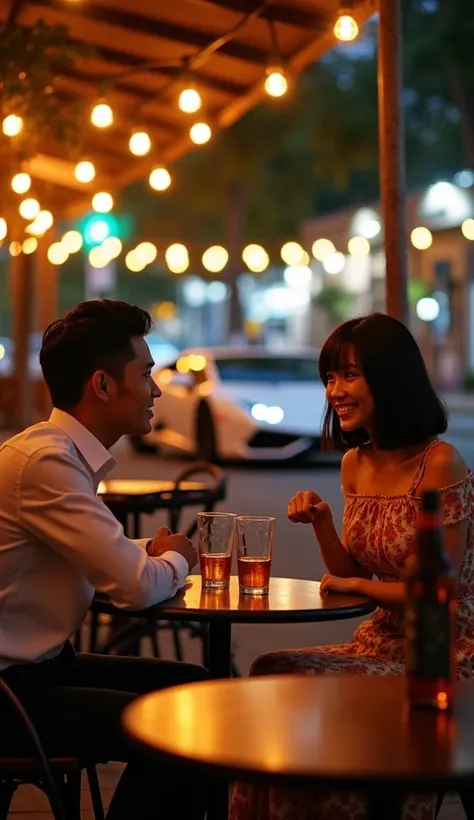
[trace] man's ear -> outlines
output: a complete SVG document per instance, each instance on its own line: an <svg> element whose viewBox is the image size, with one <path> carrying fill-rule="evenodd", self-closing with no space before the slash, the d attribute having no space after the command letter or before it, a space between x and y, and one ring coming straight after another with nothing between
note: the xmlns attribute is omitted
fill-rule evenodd
<svg viewBox="0 0 474 820"><path fill-rule="evenodd" d="M110 378L106 372L102 370L99 370L94 372L91 378L91 386L94 393L101 401L108 402L110 397Z"/></svg>

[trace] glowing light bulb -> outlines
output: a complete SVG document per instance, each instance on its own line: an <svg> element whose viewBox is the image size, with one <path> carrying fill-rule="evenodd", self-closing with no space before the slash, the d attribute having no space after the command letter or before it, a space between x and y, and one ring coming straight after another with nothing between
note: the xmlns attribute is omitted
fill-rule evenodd
<svg viewBox="0 0 474 820"><path fill-rule="evenodd" d="M175 243L168 247L165 253L165 259L170 271L179 274L184 273L189 266L189 255L186 246L179 243Z"/></svg>
<svg viewBox="0 0 474 820"><path fill-rule="evenodd" d="M2 125L2 130L5 135L11 137L17 136L22 130L24 125L23 120L20 116L18 116L11 114L4 118Z"/></svg>
<svg viewBox="0 0 474 820"><path fill-rule="evenodd" d="M69 255L67 250L61 242L54 242L48 249L47 253L47 257L50 263L54 265L60 265L64 264L67 260Z"/></svg>
<svg viewBox="0 0 474 820"><path fill-rule="evenodd" d="M107 255L110 259L114 259L118 257L122 251L122 242L118 238L114 236L110 236L105 239L102 244L102 248L105 255Z"/></svg>
<svg viewBox="0 0 474 820"><path fill-rule="evenodd" d="M229 258L228 250L221 246L217 245L209 247L203 254L202 259L203 267L210 272L217 273L223 270L227 263Z"/></svg>
<svg viewBox="0 0 474 820"><path fill-rule="evenodd" d="M195 144L200 145L207 143L211 139L212 133L210 126L206 123L202 122L198 122L193 125L190 130L190 135L191 139Z"/></svg>
<svg viewBox="0 0 474 820"><path fill-rule="evenodd" d="M272 67L267 70L267 76L265 82L265 91L271 96L277 98L282 96L287 92L288 84L284 71L279 67Z"/></svg>
<svg viewBox="0 0 474 820"><path fill-rule="evenodd" d="M22 250L22 246L18 241L14 241L10 243L9 248L10 255L13 257L19 256L21 254Z"/></svg>
<svg viewBox="0 0 474 820"><path fill-rule="evenodd" d="M72 230L65 233L61 241L61 243L66 250L70 254L78 252L82 248L83 240L81 234L77 231Z"/></svg>
<svg viewBox="0 0 474 820"><path fill-rule="evenodd" d="M96 172L95 168L92 162L84 160L77 163L75 167L75 176L78 181L85 184L91 182L95 178Z"/></svg>
<svg viewBox="0 0 474 820"><path fill-rule="evenodd" d="M337 20L334 27L334 33L337 39L343 42L349 42L353 40L357 37L359 30L358 24L348 9L341 9Z"/></svg>
<svg viewBox="0 0 474 820"><path fill-rule="evenodd" d="M250 244L243 249L242 258L250 271L258 273L263 271L269 266L269 256L263 247L257 244Z"/></svg>
<svg viewBox="0 0 474 820"><path fill-rule="evenodd" d="M111 211L113 207L114 203L113 198L110 193L106 192L98 192L92 199L92 206L95 211L101 213L107 213Z"/></svg>
<svg viewBox="0 0 474 820"><path fill-rule="evenodd" d="M38 242L36 238L32 237L25 239L23 243L22 248L24 254L29 255L36 251L38 246Z"/></svg>
<svg viewBox="0 0 474 820"><path fill-rule="evenodd" d="M30 189L31 185L31 178L29 174L25 173L17 173L13 178L11 182L11 186L13 191L18 194L24 194Z"/></svg>
<svg viewBox="0 0 474 820"><path fill-rule="evenodd" d="M463 236L467 239L473 241L474 239L474 219L470 218L464 220L462 224L461 229Z"/></svg>
<svg viewBox="0 0 474 820"><path fill-rule="evenodd" d="M4 218L0 218L0 241L2 241L5 239L7 232L7 224Z"/></svg>
<svg viewBox="0 0 474 820"><path fill-rule="evenodd" d="M136 258L139 262L142 262L146 265L150 264L156 259L157 255L157 248L153 243L149 242L141 242L135 249L134 253Z"/></svg>
<svg viewBox="0 0 474 820"><path fill-rule="evenodd" d="M198 91L194 87L189 87L180 92L178 103L180 110L186 113L195 113L201 108L202 100Z"/></svg>
<svg viewBox="0 0 474 820"><path fill-rule="evenodd" d="M132 154L136 156L144 156L149 153L151 146L151 140L149 136L146 132L138 131L131 135L129 142L129 148Z"/></svg>
<svg viewBox="0 0 474 820"><path fill-rule="evenodd" d="M91 120L92 124L99 128L106 128L111 126L114 118L112 109L108 103L104 102L100 102L94 106L91 115Z"/></svg>
<svg viewBox="0 0 474 820"><path fill-rule="evenodd" d="M288 266L296 266L302 264L305 257L304 256L305 252L302 247L298 242L291 241L284 244L281 249L281 258Z"/></svg>
<svg viewBox="0 0 474 820"><path fill-rule="evenodd" d="M167 169L163 167L158 167L153 169L150 175L149 179L149 183L151 187L155 190L160 191L164 191L170 187L172 181L171 176Z"/></svg>
<svg viewBox="0 0 474 820"><path fill-rule="evenodd" d="M423 250L427 249L431 246L433 239L431 231L425 227L416 227L411 233L411 241L414 247L419 250Z"/></svg>
<svg viewBox="0 0 474 820"><path fill-rule="evenodd" d="M20 215L25 219L31 220L35 219L38 215L40 211L40 204L36 199L32 198L27 198L20 203L19 210Z"/></svg>

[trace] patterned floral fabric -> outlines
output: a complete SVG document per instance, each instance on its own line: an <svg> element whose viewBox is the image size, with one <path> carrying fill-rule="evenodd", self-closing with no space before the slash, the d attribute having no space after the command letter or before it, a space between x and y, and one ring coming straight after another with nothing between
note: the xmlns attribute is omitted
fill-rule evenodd
<svg viewBox="0 0 474 820"><path fill-rule="evenodd" d="M424 451L410 489L407 495L358 495L346 492L344 516L348 549L362 566L383 581L392 582L401 580L407 559L412 552L416 530L416 516L422 501L415 493L423 475L429 453L439 443L435 439ZM336 674L403 674L405 657L402 617L378 608L372 618L363 622L356 630L352 641L344 644L275 652L260 657L253 664L250 675L283 674L331 675ZM234 790L229 820L365 820L365 801L362 795L342 793L309 796L308 792L238 783ZM440 491L446 525L451 525L464 520L468 521L466 545L459 574L457 605L456 673L459 678L474 675L474 478L470 472L465 479ZM404 806L403 820L433 820L435 811L435 796L407 796Z"/></svg>

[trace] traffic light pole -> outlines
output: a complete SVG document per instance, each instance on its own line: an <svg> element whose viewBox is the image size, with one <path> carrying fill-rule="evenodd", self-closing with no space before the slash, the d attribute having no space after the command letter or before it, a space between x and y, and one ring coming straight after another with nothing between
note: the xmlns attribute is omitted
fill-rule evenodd
<svg viewBox="0 0 474 820"><path fill-rule="evenodd" d="M379 139L379 150L380 184L385 240L386 268L386 313L409 325L409 316L407 290L407 261L405 215L405 180L404 123L402 101L402 55L401 0L379 0L378 59Z"/></svg>

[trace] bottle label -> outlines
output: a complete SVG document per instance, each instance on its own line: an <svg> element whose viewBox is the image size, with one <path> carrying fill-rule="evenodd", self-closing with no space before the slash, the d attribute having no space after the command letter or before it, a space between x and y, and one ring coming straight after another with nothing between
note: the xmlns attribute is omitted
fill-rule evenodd
<svg viewBox="0 0 474 820"><path fill-rule="evenodd" d="M451 615L449 602L441 603L437 600L420 598L408 602L406 610L406 670L409 675L426 681L440 679L449 680L451 676Z"/></svg>

